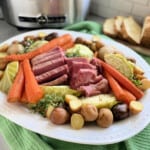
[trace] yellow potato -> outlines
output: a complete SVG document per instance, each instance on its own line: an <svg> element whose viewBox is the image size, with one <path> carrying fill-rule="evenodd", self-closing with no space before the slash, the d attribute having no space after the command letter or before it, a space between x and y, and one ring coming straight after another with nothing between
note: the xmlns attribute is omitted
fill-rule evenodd
<svg viewBox="0 0 150 150"><path fill-rule="evenodd" d="M80 114L74 113L73 115L72 113L71 120L71 126L72 128L77 130L82 128L84 125L84 119L82 115Z"/></svg>
<svg viewBox="0 0 150 150"><path fill-rule="evenodd" d="M129 109L132 114L137 114L143 110L143 106L141 102L137 101L131 101L129 105Z"/></svg>

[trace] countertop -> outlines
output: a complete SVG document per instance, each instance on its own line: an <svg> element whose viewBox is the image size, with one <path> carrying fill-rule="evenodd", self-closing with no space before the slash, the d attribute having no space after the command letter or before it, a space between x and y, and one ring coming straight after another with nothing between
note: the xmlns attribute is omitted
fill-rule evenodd
<svg viewBox="0 0 150 150"><path fill-rule="evenodd" d="M9 38L10 38L18 34L23 33L29 31L31 31L31 29L18 29L18 28L7 23L4 19L0 19L0 43L1 43ZM0 135L0 150L10 150L9 147L5 141L1 134ZM89 15L86 20L97 21L95 22L102 23L104 20L104 18L97 16L93 15Z"/></svg>

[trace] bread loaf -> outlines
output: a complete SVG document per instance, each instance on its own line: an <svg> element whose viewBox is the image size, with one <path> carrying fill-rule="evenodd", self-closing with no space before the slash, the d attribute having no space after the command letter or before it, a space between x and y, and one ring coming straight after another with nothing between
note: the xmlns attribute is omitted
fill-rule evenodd
<svg viewBox="0 0 150 150"><path fill-rule="evenodd" d="M103 33L111 37L116 37L117 35L117 33L114 27L115 21L115 19L113 18L109 18L111 19L106 19L103 25Z"/></svg>
<svg viewBox="0 0 150 150"><path fill-rule="evenodd" d="M122 30L123 38L125 39L129 42L133 44L140 44L141 35L142 29L140 25L130 16L131 17L127 17L123 19L123 22L121 28L122 26Z"/></svg>
<svg viewBox="0 0 150 150"><path fill-rule="evenodd" d="M117 32L117 36L122 39L123 37L121 28L123 21L125 17L121 16L116 16L115 19L114 27L116 32Z"/></svg>
<svg viewBox="0 0 150 150"><path fill-rule="evenodd" d="M144 47L149 47L150 49L150 16L147 16L144 21L144 22L141 35L141 45L146 46Z"/></svg>

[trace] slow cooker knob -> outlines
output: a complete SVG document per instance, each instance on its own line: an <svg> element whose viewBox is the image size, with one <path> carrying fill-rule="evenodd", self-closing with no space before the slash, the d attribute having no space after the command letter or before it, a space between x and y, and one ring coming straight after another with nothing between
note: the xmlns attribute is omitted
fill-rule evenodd
<svg viewBox="0 0 150 150"><path fill-rule="evenodd" d="M39 16L37 19L37 22L42 25L43 24L47 23L47 17L42 15L43 16Z"/></svg>

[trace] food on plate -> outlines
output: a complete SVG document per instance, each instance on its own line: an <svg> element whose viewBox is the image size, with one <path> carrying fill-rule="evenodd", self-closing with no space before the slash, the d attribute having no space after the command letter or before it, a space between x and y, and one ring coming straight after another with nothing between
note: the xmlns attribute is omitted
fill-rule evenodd
<svg viewBox="0 0 150 150"><path fill-rule="evenodd" d="M112 94L100 94L98 95L85 98L82 98L82 101L83 105L86 104L90 104L94 105L99 109L104 107L107 108L112 108L112 106L118 103L118 102L114 95Z"/></svg>
<svg viewBox="0 0 150 150"><path fill-rule="evenodd" d="M9 90L7 98L8 102L16 102L20 100L23 92L24 86L24 72L23 67L21 62L19 68L19 69L15 78L12 85Z"/></svg>
<svg viewBox="0 0 150 150"><path fill-rule="evenodd" d="M99 37L95 35L96 36L93 36L92 40L82 39L84 38L78 37L75 39L75 44L81 44L86 46L90 48L88 49L90 49L94 52L95 52L99 49L104 46L104 43L103 42L99 40Z"/></svg>
<svg viewBox="0 0 150 150"><path fill-rule="evenodd" d="M143 106L141 102L137 101L132 101L129 106L129 109L132 114L137 114L141 112L143 110Z"/></svg>
<svg viewBox="0 0 150 150"><path fill-rule="evenodd" d="M141 80L141 84L137 86L140 88L140 89L144 91L150 88L150 80L144 78L144 79Z"/></svg>
<svg viewBox="0 0 150 150"><path fill-rule="evenodd" d="M112 111L113 115L115 121L121 120L126 118L129 117L129 109L127 104L123 103L120 103L116 104L116 105L112 107Z"/></svg>
<svg viewBox="0 0 150 150"><path fill-rule="evenodd" d="M26 52L34 51L36 49L49 42L45 40L38 40L32 43L31 44L27 49L26 47Z"/></svg>
<svg viewBox="0 0 150 150"><path fill-rule="evenodd" d="M0 90L3 92L8 93L8 92L10 88L13 83L15 77L18 71L19 67L19 62L18 61L14 61L9 63L8 63L6 68L0 81Z"/></svg>
<svg viewBox="0 0 150 150"><path fill-rule="evenodd" d="M77 113L73 113L71 117L71 122L70 120L71 124L70 122L72 128L77 130L81 129L84 125L84 121L85 123L83 116L82 115Z"/></svg>
<svg viewBox="0 0 150 150"><path fill-rule="evenodd" d="M87 58L92 59L94 54L93 53L87 46L80 44L76 44L72 47L73 48L67 49L66 53L67 57L83 57Z"/></svg>
<svg viewBox="0 0 150 150"><path fill-rule="evenodd" d="M106 63L112 66L120 72L125 76L128 78L132 78L133 76L133 65L131 65L131 64L123 55L119 54L113 54L109 53L109 54L104 55L104 59Z"/></svg>
<svg viewBox="0 0 150 150"><path fill-rule="evenodd" d="M1 46L0 47L0 52L7 52L7 50L9 46L9 44L5 44Z"/></svg>
<svg viewBox="0 0 150 150"><path fill-rule="evenodd" d="M69 118L69 114L66 110L66 109L59 107L56 108L55 107L51 113L50 117L50 121L51 119L52 123L57 124L63 124L67 122Z"/></svg>
<svg viewBox="0 0 150 150"><path fill-rule="evenodd" d="M5 65L5 67L1 68L2 76L0 80L0 90L7 94L7 101L13 103L17 102L22 104L33 112L41 114L44 117L48 119L54 124L58 125L71 123L70 124L73 129L80 129L89 122L92 122L102 128L108 128L113 122L124 119L130 116L140 113L143 109L142 101L138 101L144 96L146 90L150 87L150 80L144 76L144 71L136 65L136 61L131 58L126 57L122 52L113 47L105 45L100 41L98 41L98 37L94 37L90 40L89 40L78 37L74 40L71 34L58 35L57 33L53 32L47 35L43 33L36 36L30 35L24 37L23 41L14 41L8 45L8 48L13 45L22 45L23 50L23 54L19 54L19 51L15 52L11 49L8 56L8 51L7 49L7 54L0 57L0 65Z"/></svg>
<svg viewBox="0 0 150 150"><path fill-rule="evenodd" d="M82 101L77 98L78 99L73 99L68 102L70 110L73 112L77 112L80 111L80 110L82 106ZM72 96L73 96L73 95L72 94ZM65 98L66 98L66 97L65 96Z"/></svg>
<svg viewBox="0 0 150 150"><path fill-rule="evenodd" d="M81 94L81 92L70 88L70 86L66 85L52 86L45 86L41 85L41 87L44 91L45 94L54 94L59 95L63 97L64 97L69 94L77 96L80 96Z"/></svg>
<svg viewBox="0 0 150 150"><path fill-rule="evenodd" d="M113 115L111 110L107 108L103 108L101 109L100 109L98 113L98 117L96 121L99 126L103 128L106 128L110 126L113 122Z"/></svg>
<svg viewBox="0 0 150 150"><path fill-rule="evenodd" d="M131 101L136 100L136 97L130 92L125 89L123 89L125 88L121 86L116 80L117 79L115 79L107 72L105 72L107 78L110 86L113 92L117 99L117 100L122 101L125 103L129 104Z"/></svg>
<svg viewBox="0 0 150 150"><path fill-rule="evenodd" d="M81 113L85 120L86 121L95 121L97 119L98 115L98 110L95 105L89 104L86 104L82 105L81 109Z"/></svg>
<svg viewBox="0 0 150 150"><path fill-rule="evenodd" d="M24 48L22 44L17 43L13 43L8 47L7 52L10 56L10 54L15 54L24 53Z"/></svg>
<svg viewBox="0 0 150 150"><path fill-rule="evenodd" d="M114 47L105 45L104 47L103 45L103 47L99 49L98 53L98 57L103 60L104 60L104 58L105 54L116 53L118 50Z"/></svg>

